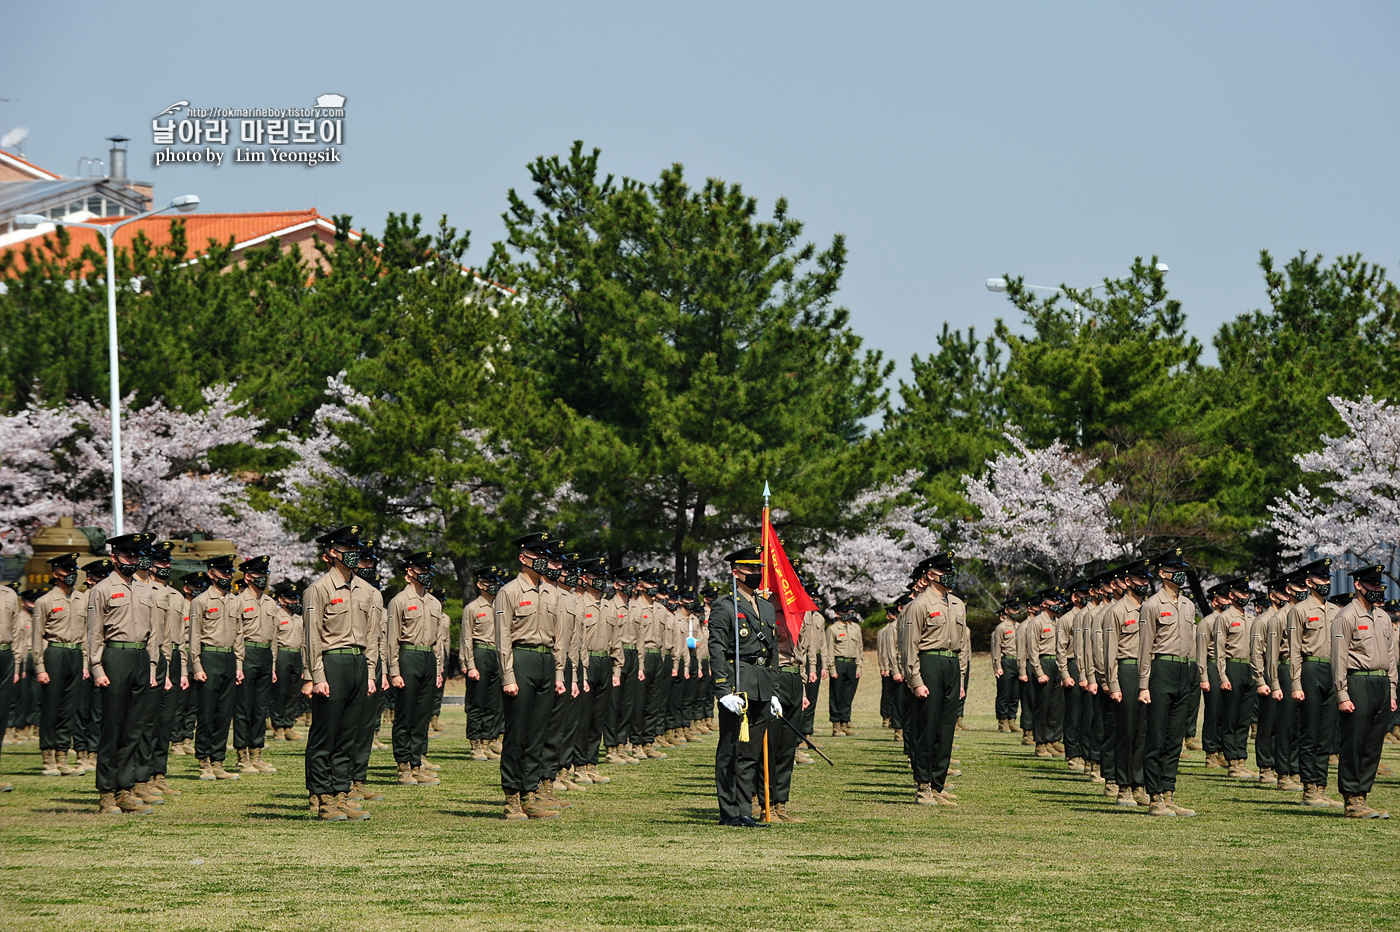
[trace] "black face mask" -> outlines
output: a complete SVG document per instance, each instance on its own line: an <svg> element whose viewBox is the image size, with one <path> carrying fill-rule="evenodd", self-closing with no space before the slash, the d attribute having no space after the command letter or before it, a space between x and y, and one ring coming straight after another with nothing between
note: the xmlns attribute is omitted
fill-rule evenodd
<svg viewBox="0 0 1400 932"><path fill-rule="evenodd" d="M745 573L740 581L745 585L752 589L757 589L761 587L762 583L762 574L760 570L759 572Z"/></svg>
<svg viewBox="0 0 1400 932"><path fill-rule="evenodd" d="M230 591L232 586L232 582L231 578L219 578L211 574L209 579L210 584L226 592Z"/></svg>
<svg viewBox="0 0 1400 932"><path fill-rule="evenodd" d="M376 567L370 563L370 565L358 566L355 569L355 575L379 589L379 584L377 576Z"/></svg>
<svg viewBox="0 0 1400 932"><path fill-rule="evenodd" d="M1361 591L1361 596L1365 601L1374 606L1382 605L1386 600L1384 588L1372 591Z"/></svg>
<svg viewBox="0 0 1400 932"><path fill-rule="evenodd" d="M1176 586L1181 587L1185 585L1187 581L1187 573L1183 570L1175 571L1171 574L1170 581Z"/></svg>
<svg viewBox="0 0 1400 932"><path fill-rule="evenodd" d="M154 567L153 571L155 576L163 580L167 580L171 577L173 568L172 566L166 565L168 566Z"/></svg>
<svg viewBox="0 0 1400 932"><path fill-rule="evenodd" d="M430 588L435 577L434 573L426 571L419 571L415 580L425 588Z"/></svg>
<svg viewBox="0 0 1400 932"><path fill-rule="evenodd" d="M139 570L149 570L153 563L153 554L147 551L139 554L137 565Z"/></svg>
<svg viewBox="0 0 1400 932"><path fill-rule="evenodd" d="M128 563L124 563L119 560L114 560L115 569L119 574L125 578L130 579L139 568L139 557L137 562Z"/></svg>
<svg viewBox="0 0 1400 932"><path fill-rule="evenodd" d="M547 576L548 572L548 558L544 556L537 556L531 559L529 566L534 572L543 576Z"/></svg>
<svg viewBox="0 0 1400 932"><path fill-rule="evenodd" d="M1153 590L1152 584L1150 582L1141 584L1130 584L1131 590L1138 596L1144 599L1150 596Z"/></svg>
<svg viewBox="0 0 1400 932"><path fill-rule="evenodd" d="M563 573L563 567L554 568L548 567L548 562L545 560L545 568L542 572L543 576L553 582L559 581Z"/></svg>
<svg viewBox="0 0 1400 932"><path fill-rule="evenodd" d="M265 591L268 579L266 575L260 576L245 576L245 582L261 591Z"/></svg>
<svg viewBox="0 0 1400 932"><path fill-rule="evenodd" d="M64 585L70 588L74 587L77 581L78 575L76 571L62 575L55 574L55 579Z"/></svg>
<svg viewBox="0 0 1400 932"><path fill-rule="evenodd" d="M486 583L486 590L489 596L493 599L503 586L502 582L498 580L493 580Z"/></svg>
<svg viewBox="0 0 1400 932"><path fill-rule="evenodd" d="M1316 585L1309 583L1309 588L1317 595L1320 600L1326 600L1330 594L1332 588L1331 581L1321 585Z"/></svg>
<svg viewBox="0 0 1400 932"><path fill-rule="evenodd" d="M284 606L290 614L300 616L302 613L302 602L298 600L295 601L284 603Z"/></svg>
<svg viewBox="0 0 1400 932"><path fill-rule="evenodd" d="M354 570L358 568L360 561L360 551L347 551L339 554L338 559L347 569Z"/></svg>
<svg viewBox="0 0 1400 932"><path fill-rule="evenodd" d="M1231 600L1233 604L1242 609L1251 601L1251 596L1245 595L1232 595Z"/></svg>

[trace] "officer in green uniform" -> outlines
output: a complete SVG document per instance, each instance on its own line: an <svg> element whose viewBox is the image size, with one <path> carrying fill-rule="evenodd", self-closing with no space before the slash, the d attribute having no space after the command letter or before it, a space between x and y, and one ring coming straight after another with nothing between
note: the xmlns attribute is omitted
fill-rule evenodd
<svg viewBox="0 0 1400 932"><path fill-rule="evenodd" d="M773 676L777 655L777 632L772 604L757 590L762 580L762 547L745 547L726 556L736 583L730 593L720 596L712 606L709 627L710 655L719 714L720 733L716 751L715 775L720 825L749 828L761 824L751 816L753 796L762 785L760 772L763 743L771 715L786 713L774 691ZM748 742L741 740L746 722Z"/></svg>

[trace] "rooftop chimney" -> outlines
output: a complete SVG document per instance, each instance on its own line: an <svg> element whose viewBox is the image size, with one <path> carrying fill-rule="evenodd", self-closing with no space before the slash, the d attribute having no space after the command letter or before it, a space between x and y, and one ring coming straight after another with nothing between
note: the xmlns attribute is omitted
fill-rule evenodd
<svg viewBox="0 0 1400 932"><path fill-rule="evenodd" d="M126 169L126 161L127 153L125 145L128 141L128 137L114 136L107 139L113 144L109 152L109 176L111 180L124 182L128 181Z"/></svg>

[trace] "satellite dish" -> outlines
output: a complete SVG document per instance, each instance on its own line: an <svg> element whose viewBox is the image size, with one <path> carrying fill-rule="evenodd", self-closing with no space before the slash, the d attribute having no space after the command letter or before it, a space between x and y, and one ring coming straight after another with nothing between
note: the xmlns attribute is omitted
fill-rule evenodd
<svg viewBox="0 0 1400 932"><path fill-rule="evenodd" d="M0 137L0 147L15 147L25 139L29 133L29 128L21 126L13 128Z"/></svg>

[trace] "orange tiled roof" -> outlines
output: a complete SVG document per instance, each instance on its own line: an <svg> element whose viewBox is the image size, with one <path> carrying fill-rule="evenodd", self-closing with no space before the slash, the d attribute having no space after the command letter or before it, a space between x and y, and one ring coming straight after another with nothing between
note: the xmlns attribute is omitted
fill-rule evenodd
<svg viewBox="0 0 1400 932"><path fill-rule="evenodd" d="M62 176L44 169L18 156L11 153L0 151L0 160L7 160L17 164L22 168L34 174L38 180L59 180Z"/></svg>
<svg viewBox="0 0 1400 932"><path fill-rule="evenodd" d="M315 209L298 211L210 214L193 213L186 215L173 213L157 215L127 224L115 232L114 241L117 248L129 248L138 230L157 247L170 242L170 225L173 217L179 217L184 223L188 245L197 252L207 249L210 238L221 244L233 236L236 250L257 244L274 236L282 237L302 230L313 229L326 242L334 235L334 222L320 215ZM76 256L86 245L101 252L97 231L71 226L68 231L71 238L69 256ZM52 231L11 245L1 252L15 252L16 268L23 268L22 250L29 245L42 252L44 238L56 244L56 235ZM84 221L95 224L116 223L123 218L111 217Z"/></svg>

